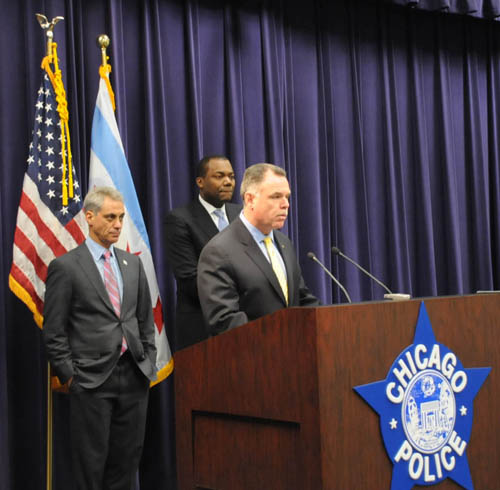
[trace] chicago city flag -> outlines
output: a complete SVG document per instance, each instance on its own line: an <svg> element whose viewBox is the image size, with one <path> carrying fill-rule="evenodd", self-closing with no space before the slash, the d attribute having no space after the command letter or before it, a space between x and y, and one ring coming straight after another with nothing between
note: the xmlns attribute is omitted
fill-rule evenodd
<svg viewBox="0 0 500 490"><path fill-rule="evenodd" d="M164 326L162 305L148 236L132 178L123 147L114 113L114 96L108 78L109 65L99 67L101 76L92 126L90 166L89 175L89 189L98 186L107 186L115 188L123 194L125 207L125 217L121 234L117 246L137 255L142 259L148 281L153 306L155 325L155 341L157 349L157 361L158 379L153 384L160 382L168 376L173 370L173 361Z"/></svg>

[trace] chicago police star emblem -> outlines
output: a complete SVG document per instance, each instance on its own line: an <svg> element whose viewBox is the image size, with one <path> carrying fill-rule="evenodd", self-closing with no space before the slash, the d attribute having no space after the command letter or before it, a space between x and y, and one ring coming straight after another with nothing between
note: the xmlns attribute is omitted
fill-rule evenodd
<svg viewBox="0 0 500 490"><path fill-rule="evenodd" d="M467 458L467 446L470 439L473 417L473 400L492 368L464 368L458 357L448 348L436 340L425 306L422 301L420 308L413 344L408 347L396 358L384 380L353 388L380 415L380 428L387 453L393 464L391 490L410 490L415 485L435 485L448 477L466 489L473 490L473 485Z"/></svg>

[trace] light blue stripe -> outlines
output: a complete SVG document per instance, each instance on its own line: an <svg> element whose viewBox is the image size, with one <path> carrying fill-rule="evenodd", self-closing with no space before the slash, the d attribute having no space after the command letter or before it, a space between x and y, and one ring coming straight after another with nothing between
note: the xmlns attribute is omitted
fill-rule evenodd
<svg viewBox="0 0 500 490"><path fill-rule="evenodd" d="M116 188L123 194L129 215L136 228L149 249L151 249L147 232L135 189L132 177L125 154L113 134L99 107L96 104L92 127L92 149L107 170Z"/></svg>

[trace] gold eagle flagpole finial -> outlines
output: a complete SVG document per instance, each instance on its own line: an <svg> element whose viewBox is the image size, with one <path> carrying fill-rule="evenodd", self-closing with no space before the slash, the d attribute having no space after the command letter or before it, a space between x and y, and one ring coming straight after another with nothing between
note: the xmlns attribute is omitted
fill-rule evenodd
<svg viewBox="0 0 500 490"><path fill-rule="evenodd" d="M46 16L40 13L36 13L36 17L40 25L45 32L47 39L47 54L49 57L52 53L52 42L54 34L53 35L53 30L55 26L59 21L64 20L64 17L60 16L54 17L50 23Z"/></svg>

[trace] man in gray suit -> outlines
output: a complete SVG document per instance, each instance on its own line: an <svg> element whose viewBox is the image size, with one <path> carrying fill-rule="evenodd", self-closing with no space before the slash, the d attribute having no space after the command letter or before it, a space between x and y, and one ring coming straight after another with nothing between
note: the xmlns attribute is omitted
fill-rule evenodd
<svg viewBox="0 0 500 490"><path fill-rule="evenodd" d="M89 227L89 235L83 244L50 263L46 283L43 333L48 357L54 372L62 382L69 384L71 441L74 478L77 490L130 490L139 462L143 445L150 381L156 378L156 356L154 325L150 295L145 273L141 260L136 256L114 247L120 235L125 210L121 194L113 188L99 187L89 192L84 201L85 216Z"/></svg>
<svg viewBox="0 0 500 490"><path fill-rule="evenodd" d="M212 336L280 309L292 306L316 306L320 303L309 291L304 281L292 244L286 236L277 230L283 227L288 214L290 189L286 174L282 168L269 164L256 164L246 169L240 192L244 205L242 213L228 227L213 238L203 249L198 263L198 289L204 317Z"/></svg>

